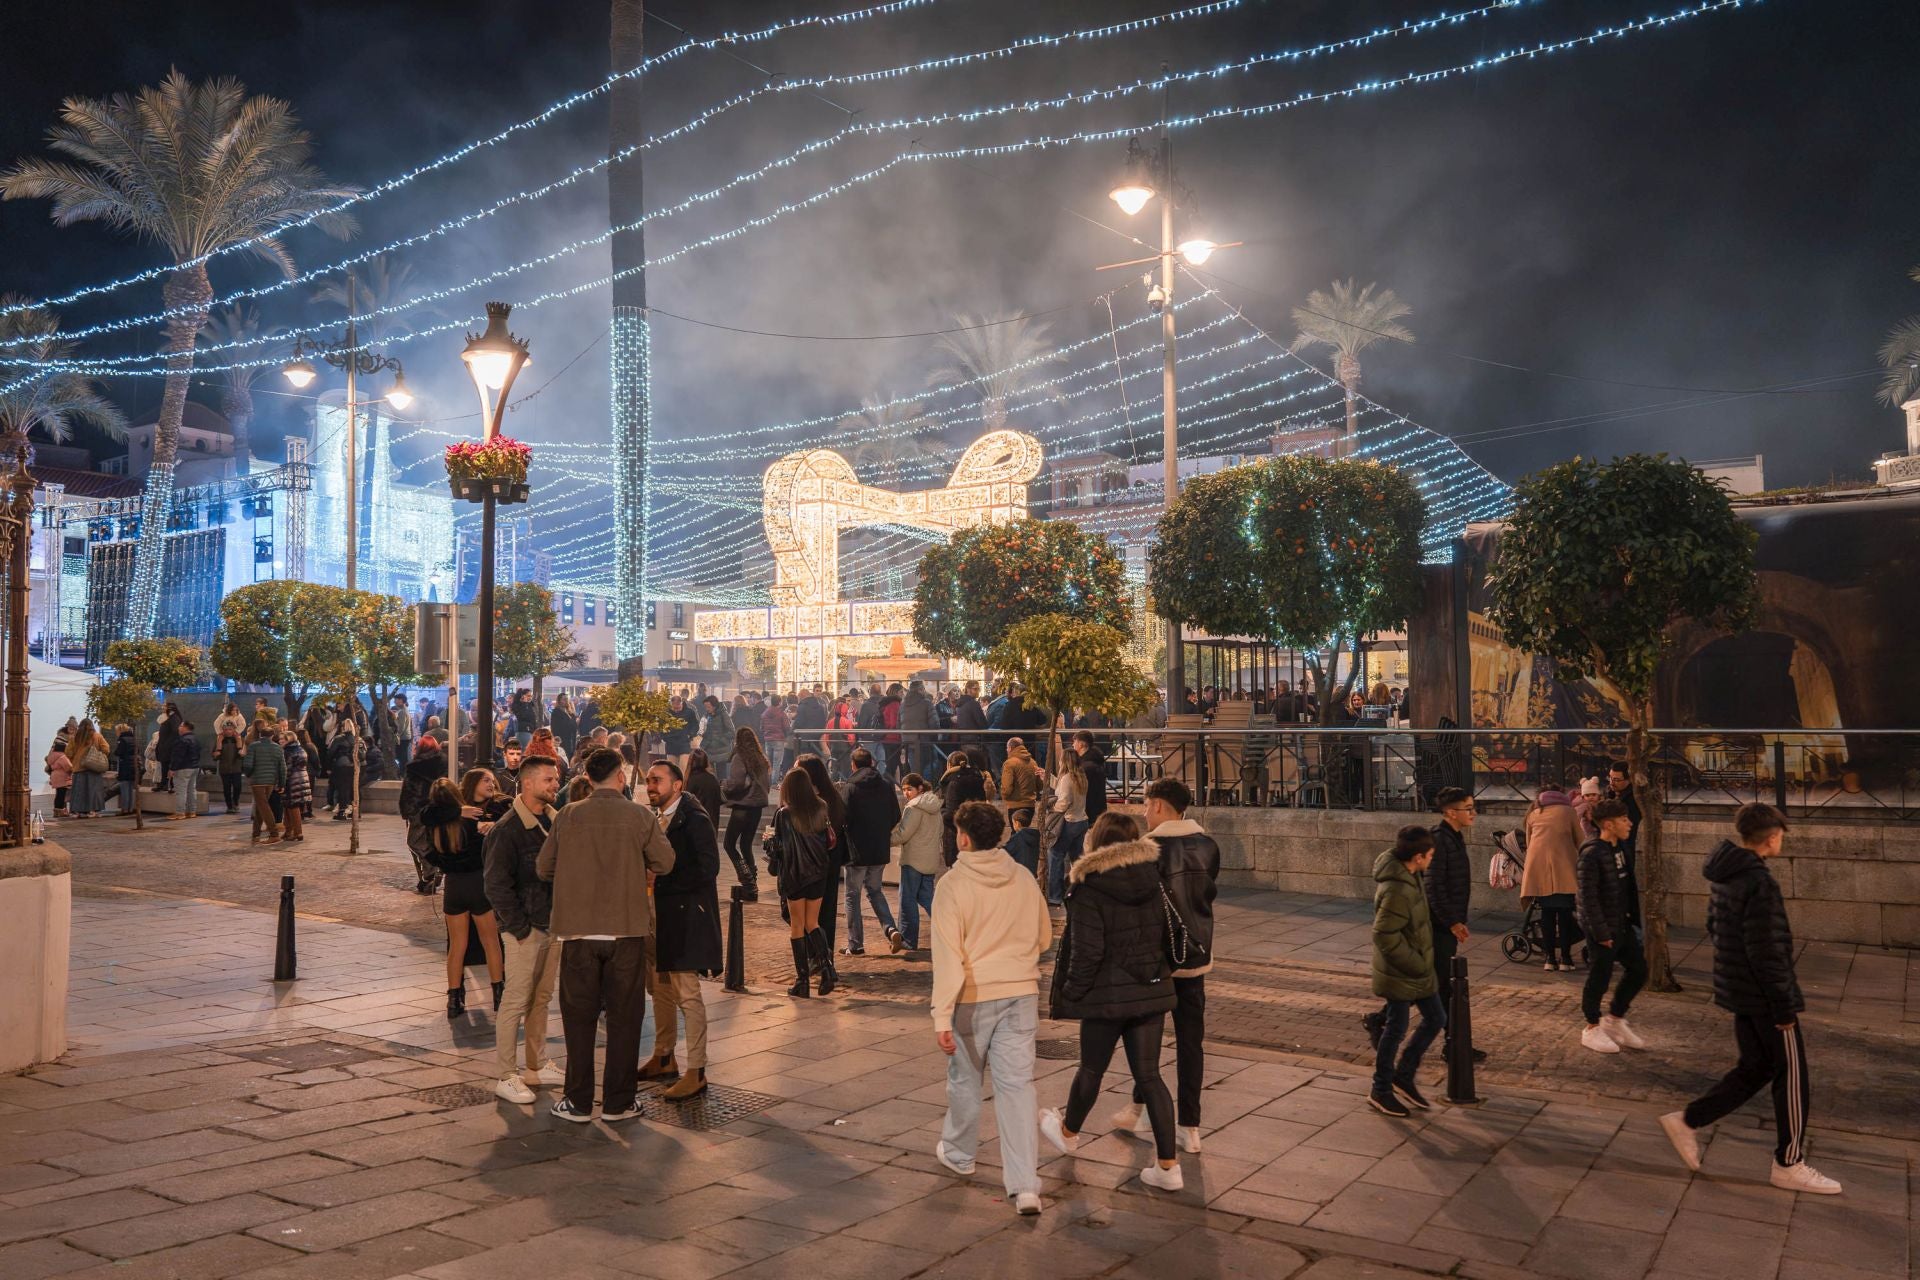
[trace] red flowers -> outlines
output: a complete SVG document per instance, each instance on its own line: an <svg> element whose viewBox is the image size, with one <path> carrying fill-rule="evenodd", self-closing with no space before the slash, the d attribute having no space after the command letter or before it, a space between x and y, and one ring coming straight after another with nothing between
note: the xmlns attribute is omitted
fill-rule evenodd
<svg viewBox="0 0 1920 1280"><path fill-rule="evenodd" d="M447 473L451 479L506 480L517 484L525 481L532 453L530 446L500 435L489 441L456 443L446 446L444 457Z"/></svg>

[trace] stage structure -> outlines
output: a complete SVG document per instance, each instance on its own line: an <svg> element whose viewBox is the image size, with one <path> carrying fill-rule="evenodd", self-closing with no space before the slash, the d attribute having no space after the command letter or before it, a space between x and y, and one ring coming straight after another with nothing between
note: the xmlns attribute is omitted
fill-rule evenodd
<svg viewBox="0 0 1920 1280"><path fill-rule="evenodd" d="M1041 472L1042 448L1037 438L1022 432L1002 429L980 437L965 451L945 487L897 492L861 483L848 459L827 448L784 455L766 471L763 484L763 527L776 565L771 608L702 611L694 618L695 643L724 647L771 647L776 653L776 687L840 683L845 659L924 654L912 641L911 601L848 601L840 596L839 541L841 530L890 525L944 533L1027 518L1028 486Z"/></svg>

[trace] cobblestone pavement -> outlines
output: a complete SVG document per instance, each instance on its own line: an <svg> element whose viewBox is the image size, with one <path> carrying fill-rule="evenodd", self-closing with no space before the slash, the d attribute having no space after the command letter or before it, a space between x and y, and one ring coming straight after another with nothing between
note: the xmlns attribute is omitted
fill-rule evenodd
<svg viewBox="0 0 1920 1280"><path fill-rule="evenodd" d="M74 852L76 892L94 894L126 889L270 909L277 907L280 874L296 875L300 910L313 916L398 931L418 943L420 966L432 966L445 935L437 898L417 896L397 819L375 816L363 825L363 856L345 858L346 827L321 819L303 849L249 848L247 822L223 818L159 824L140 834L109 820L63 824L55 835ZM1677 932L1674 952L1685 992L1641 997L1634 1022L1660 1045L1658 1054L1601 1056L1579 1047L1581 974L1543 974L1535 966L1506 963L1496 947L1511 918L1491 913L1475 920L1476 935L1464 950L1474 973L1474 1040L1491 1054L1479 1077L1488 1088L1532 1087L1625 1100L1670 1103L1697 1095L1730 1064L1730 1021L1707 1002L1711 983L1698 934ZM1209 980L1209 1038L1223 1045L1269 1049L1351 1064L1370 1060L1356 1019L1377 1004L1367 992L1368 906L1364 902L1269 892L1227 891L1219 906L1217 952L1223 959ZM1920 958L1910 953L1812 943L1803 949L1799 970L1809 999L1808 1038L1817 1081L1816 1112L1825 1122L1861 1133L1920 1139L1920 1110L1910 1101L1920 1089ZM923 1003L931 984L926 952L892 957L870 917L865 936L871 955L841 958L844 999ZM745 907L747 978L753 991L779 993L792 981L791 961L777 905L770 900Z"/></svg>
<svg viewBox="0 0 1920 1280"><path fill-rule="evenodd" d="M1204 1104L1205 1154L1181 1156L1187 1187L1169 1196L1135 1180L1148 1148L1106 1121L1126 1084L1116 1073L1073 1157L1042 1153L1046 1211L1036 1220L1013 1216L1000 1189L990 1118L974 1177L954 1177L932 1159L945 1090L924 1012L902 1001L728 996L707 985L716 1089L707 1116L659 1103L640 1121L574 1126L488 1095L490 1014L445 1020L432 946L397 931L310 920L301 925L299 982L267 983L272 915L213 903L120 894L74 904L74 1052L60 1063L0 1081L0 1277L44 1276L477 1280L524 1274L592 1280L792 1277L807 1268L857 1280L934 1277L1320 1280L1750 1278L1854 1280L1911 1273L1920 1144L1815 1128L1813 1158L1847 1185L1842 1198L1796 1197L1765 1185L1770 1137L1748 1110L1711 1133L1702 1175L1689 1175L1658 1133L1653 1106L1502 1087L1479 1109L1443 1107L1396 1122L1365 1109L1365 1077L1348 1067L1256 1049L1210 1050ZM1070 1063L1040 1061L1042 1104L1061 1102Z"/></svg>

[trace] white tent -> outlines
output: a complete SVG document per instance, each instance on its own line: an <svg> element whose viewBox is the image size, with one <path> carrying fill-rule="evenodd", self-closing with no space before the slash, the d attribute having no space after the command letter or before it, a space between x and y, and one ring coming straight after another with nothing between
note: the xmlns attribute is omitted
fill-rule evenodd
<svg viewBox="0 0 1920 1280"><path fill-rule="evenodd" d="M90 673L51 665L29 656L28 661L30 685L29 701L28 766L34 795L50 795L51 789L43 763L56 731L71 717L76 721L87 716L87 693L98 682Z"/></svg>

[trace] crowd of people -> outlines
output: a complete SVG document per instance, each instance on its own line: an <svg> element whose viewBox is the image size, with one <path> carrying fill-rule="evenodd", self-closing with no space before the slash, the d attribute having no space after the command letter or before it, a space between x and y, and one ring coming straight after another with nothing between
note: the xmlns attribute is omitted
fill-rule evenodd
<svg viewBox="0 0 1920 1280"><path fill-rule="evenodd" d="M439 892L447 929L447 1018L466 1014L466 967L484 963L492 993L498 1097L523 1106L556 1087L553 1115L576 1123L636 1117L643 1082L682 1102L707 1090L707 1021L700 980L722 969L718 883L724 847L742 902L758 902L762 867L776 888L791 950L795 1000L831 996L841 984L836 956L866 954L868 911L891 955L931 950L934 1039L947 1060L948 1110L933 1155L955 1174L973 1173L985 1084L991 1080L1006 1194L1021 1214L1039 1213L1038 1144L1076 1151L1117 1049L1134 1084L1112 1127L1152 1139L1141 1182L1168 1192L1183 1187L1179 1155L1201 1153L1206 997L1221 850L1190 813L1194 798L1182 780L1164 776L1145 787L1141 816L1111 810L1098 722L1051 724L1010 685L983 702L971 685L933 697L919 684L824 694L673 697L681 727L637 738L600 724L595 706L559 697L544 716L526 693L511 698L493 753L451 777L437 712L396 700L372 726L360 705L315 706L294 726L260 699L250 720L230 701L212 723L213 751L170 702L141 759L131 727L68 722L45 759L57 809L83 819L99 813L111 771L125 812L142 784L176 792L178 821L195 817L200 771L216 771L228 814L250 789L255 843L299 842L323 778L335 817L351 816L371 760L391 744L420 892ZM1781 850L1786 820L1756 803L1707 862L1716 1003L1734 1014L1738 1063L1711 1092L1660 1121L1683 1162L1699 1169L1698 1132L1770 1087L1776 1111L1775 1186L1829 1195L1841 1186L1804 1163L1810 1090L1785 902L1765 863ZM1534 909L1546 972L1585 971L1580 1044L1600 1054L1653 1049L1628 1018L1647 977L1636 858L1641 814L1625 765L1540 793L1525 815L1520 897ZM1469 840L1479 813L1469 792L1449 786L1433 796L1437 822L1404 827L1376 861L1371 988L1382 1004L1361 1019L1375 1058L1368 1104L1390 1118L1431 1108L1418 1076L1427 1051L1451 1029L1453 958L1471 937ZM1080 1061L1059 1107L1040 1108L1033 1076L1043 958L1057 942L1047 1013L1078 1024ZM546 1056L548 1009L557 994L567 1055L564 1069ZM1174 1025L1175 1088L1160 1077L1167 1015ZM648 997L656 1020L651 1056L638 1058ZM883 871L898 857L898 898L888 901ZM1058 760L1048 768L1049 731L1065 727ZM604 1021L607 1045L596 1077L594 1044Z"/></svg>

